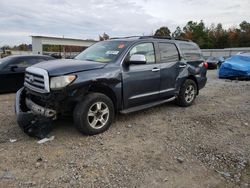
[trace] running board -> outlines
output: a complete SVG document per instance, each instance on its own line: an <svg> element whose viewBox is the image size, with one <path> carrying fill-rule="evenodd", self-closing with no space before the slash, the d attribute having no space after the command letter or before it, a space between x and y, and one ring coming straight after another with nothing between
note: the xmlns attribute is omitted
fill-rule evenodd
<svg viewBox="0 0 250 188"><path fill-rule="evenodd" d="M121 114L127 114L133 112L138 111L149 108L162 104L168 102L172 101L176 99L175 95L174 97L171 97L171 98L160 101L155 102L147 104L134 107L130 108L120 111Z"/></svg>

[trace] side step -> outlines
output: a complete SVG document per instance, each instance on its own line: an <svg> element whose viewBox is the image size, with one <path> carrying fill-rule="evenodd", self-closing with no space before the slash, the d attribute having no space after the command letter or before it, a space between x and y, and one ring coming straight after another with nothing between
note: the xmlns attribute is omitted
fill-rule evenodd
<svg viewBox="0 0 250 188"><path fill-rule="evenodd" d="M147 104L134 107L130 108L120 111L121 114L127 114L133 112L138 111L152 107L168 102L172 101L176 99L175 95L174 97L171 97L171 98L160 101L155 102Z"/></svg>

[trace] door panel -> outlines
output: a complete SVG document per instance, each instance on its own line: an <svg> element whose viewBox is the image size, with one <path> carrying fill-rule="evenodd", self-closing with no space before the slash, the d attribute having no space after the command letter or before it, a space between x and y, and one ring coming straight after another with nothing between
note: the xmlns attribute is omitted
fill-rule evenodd
<svg viewBox="0 0 250 188"><path fill-rule="evenodd" d="M0 92L14 92L21 88L23 86L24 78L24 74L25 68L21 68L16 68L14 71L10 70L1 70L0 73Z"/></svg>
<svg viewBox="0 0 250 188"><path fill-rule="evenodd" d="M123 72L123 90L124 104L125 108L128 108L152 102L153 101L158 100L159 96L160 78L160 71L152 71L154 68L154 70L159 68L160 67L155 64L148 64L144 65L131 65L128 70Z"/></svg>
<svg viewBox="0 0 250 188"><path fill-rule="evenodd" d="M180 67L179 58L179 54L175 44L171 43L159 43L158 46L160 57L160 66L161 70L160 75L161 75L160 92L160 96L163 98L167 98L173 96L175 93L175 86L176 80L179 74Z"/></svg>
<svg viewBox="0 0 250 188"><path fill-rule="evenodd" d="M179 62L169 62L167 63L161 63L161 78L160 91L161 97L164 97L173 96L175 91L175 87L176 79L178 75L179 71Z"/></svg>
<svg viewBox="0 0 250 188"><path fill-rule="evenodd" d="M136 54L140 54L145 55L147 61L146 64L138 65L133 64L127 65L123 62L123 71L122 75L123 79L123 91L124 107L125 109L136 106L148 103L155 101L159 99L160 79L160 65L155 63L155 52L154 48L153 43L142 43L134 45L130 51L126 59L129 59L131 55Z"/></svg>
<svg viewBox="0 0 250 188"><path fill-rule="evenodd" d="M14 92L21 88L23 86L24 80L24 74L25 70L28 65L27 60L24 58L13 58L13 60L9 62L9 64L0 71L0 92ZM12 69L10 67L12 66L16 66L16 68Z"/></svg>

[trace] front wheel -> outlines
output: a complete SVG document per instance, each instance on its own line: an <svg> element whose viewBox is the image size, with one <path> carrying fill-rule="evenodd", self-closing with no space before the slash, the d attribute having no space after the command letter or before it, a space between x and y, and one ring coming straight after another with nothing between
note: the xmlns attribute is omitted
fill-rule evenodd
<svg viewBox="0 0 250 188"><path fill-rule="evenodd" d="M192 105L192 104L194 101L196 97L197 91L197 87L196 83L192 80L190 79L186 79L188 80L185 80L181 87L179 94L177 98L177 102L179 106L186 107Z"/></svg>
<svg viewBox="0 0 250 188"><path fill-rule="evenodd" d="M113 121L114 117L114 107L113 103L111 99L105 95L100 93L91 93L86 96L84 100L75 107L74 112L74 122L77 128L81 133L89 135L92 135L101 133L107 130L110 126Z"/></svg>

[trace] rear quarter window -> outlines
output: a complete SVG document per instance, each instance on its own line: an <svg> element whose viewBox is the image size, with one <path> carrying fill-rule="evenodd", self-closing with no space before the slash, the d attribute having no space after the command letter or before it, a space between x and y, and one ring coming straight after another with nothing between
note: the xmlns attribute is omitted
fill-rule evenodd
<svg viewBox="0 0 250 188"><path fill-rule="evenodd" d="M199 48L199 47L194 44L190 43L180 43L179 46L180 50L181 50L185 60L189 61L193 61L198 60L202 58L201 52Z"/></svg>
<svg viewBox="0 0 250 188"><path fill-rule="evenodd" d="M165 62L171 62L178 61L179 59L179 54L177 49L175 45L176 44L168 43L159 43L160 57L160 61L164 63Z"/></svg>

